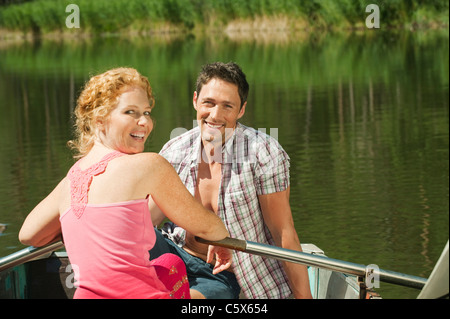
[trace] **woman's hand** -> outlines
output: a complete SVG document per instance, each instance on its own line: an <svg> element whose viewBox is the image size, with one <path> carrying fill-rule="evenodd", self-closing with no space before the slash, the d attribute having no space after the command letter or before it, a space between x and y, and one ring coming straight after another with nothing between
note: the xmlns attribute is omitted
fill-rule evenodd
<svg viewBox="0 0 450 319"><path fill-rule="evenodd" d="M221 247L210 245L209 245L208 249L207 262L210 263L215 259L215 265L213 270L213 274L216 274L222 271L227 269L231 266L232 260L232 251L229 249Z"/></svg>

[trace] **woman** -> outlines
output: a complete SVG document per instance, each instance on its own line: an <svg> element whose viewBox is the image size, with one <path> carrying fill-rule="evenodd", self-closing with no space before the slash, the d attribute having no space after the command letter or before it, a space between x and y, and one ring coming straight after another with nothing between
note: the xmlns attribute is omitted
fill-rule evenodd
<svg viewBox="0 0 450 319"><path fill-rule="evenodd" d="M65 177L49 195L33 209L26 219L19 234L20 241L26 245L41 246L61 238L61 231L70 260L75 271L75 277L78 287L74 298L169 298L169 292L158 278L153 266L149 261L149 251L156 241L149 208L149 195L170 220L198 236L210 240L220 240L229 235L220 218L208 211L190 195L170 164L156 153L143 153L145 142L153 128L151 116L154 101L149 81L132 68L118 68L93 77L86 85L78 100L75 112L76 120L76 139L70 143L78 152L79 159ZM215 256L215 274L231 266L231 254L229 250L210 246L208 257L211 262Z"/></svg>

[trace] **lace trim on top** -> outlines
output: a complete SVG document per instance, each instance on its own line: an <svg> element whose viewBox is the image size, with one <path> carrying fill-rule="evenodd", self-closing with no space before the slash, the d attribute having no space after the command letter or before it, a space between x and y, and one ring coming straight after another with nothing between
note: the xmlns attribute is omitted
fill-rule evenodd
<svg viewBox="0 0 450 319"><path fill-rule="evenodd" d="M79 161L71 168L68 174L68 177L70 181L71 189L71 207L73 212L78 219L83 215L85 209L88 202L88 193L93 177L103 173L105 171L109 161L126 154L116 151L115 151L106 155L97 163L82 171L79 166Z"/></svg>

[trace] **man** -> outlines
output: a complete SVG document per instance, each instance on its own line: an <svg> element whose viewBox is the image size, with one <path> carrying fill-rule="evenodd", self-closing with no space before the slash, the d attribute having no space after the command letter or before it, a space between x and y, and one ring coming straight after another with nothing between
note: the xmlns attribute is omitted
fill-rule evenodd
<svg viewBox="0 0 450 319"><path fill-rule="evenodd" d="M243 125L238 122L245 112L249 87L244 74L237 64L217 62L204 66L197 80L197 86L193 98L193 105L197 112L197 127L169 141L160 152L173 166L190 193L207 208L220 216L229 230L231 237L278 246L289 249L301 251L300 243L294 226L289 201L289 158L277 141L269 136ZM295 298L311 298L307 270L305 266L292 263L282 263L277 260L236 252L230 272L225 271L219 274L228 277L207 276L208 269L197 271L191 270L210 266L206 263L207 245L198 243L192 235L177 227L166 228L167 235L178 244L178 254L183 254L187 269L193 298L237 298L240 286L246 298L287 298L292 292ZM161 222L165 216L154 214L154 224ZM173 243L166 239L174 253ZM196 261L196 265L190 265L192 258ZM156 246L161 246L161 235Z"/></svg>

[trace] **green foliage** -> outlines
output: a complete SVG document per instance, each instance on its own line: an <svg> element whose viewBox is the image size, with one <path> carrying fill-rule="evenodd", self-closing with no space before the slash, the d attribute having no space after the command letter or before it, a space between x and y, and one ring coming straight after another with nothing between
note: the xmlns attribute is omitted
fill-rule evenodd
<svg viewBox="0 0 450 319"><path fill-rule="evenodd" d="M198 25L206 25L218 23L223 24L235 19L250 19L260 16L276 16L283 15L294 19L300 16L304 17L313 27L331 27L346 24L354 25L364 20L366 6L374 1L366 0L310 0L306 1L300 0L150 0L143 1L137 0L77 0L76 4L80 7L80 15L81 27L93 33L116 32L134 25L143 25L149 27L158 23L169 23L187 29L191 29ZM64 12L66 7L73 0L34 0L15 4L7 3L0 7L0 27L13 30L30 31L38 33L65 29L65 20L69 13ZM434 20L448 22L448 18L442 18L448 16L449 4L444 0L381 0L377 2L384 25L395 25Z"/></svg>

